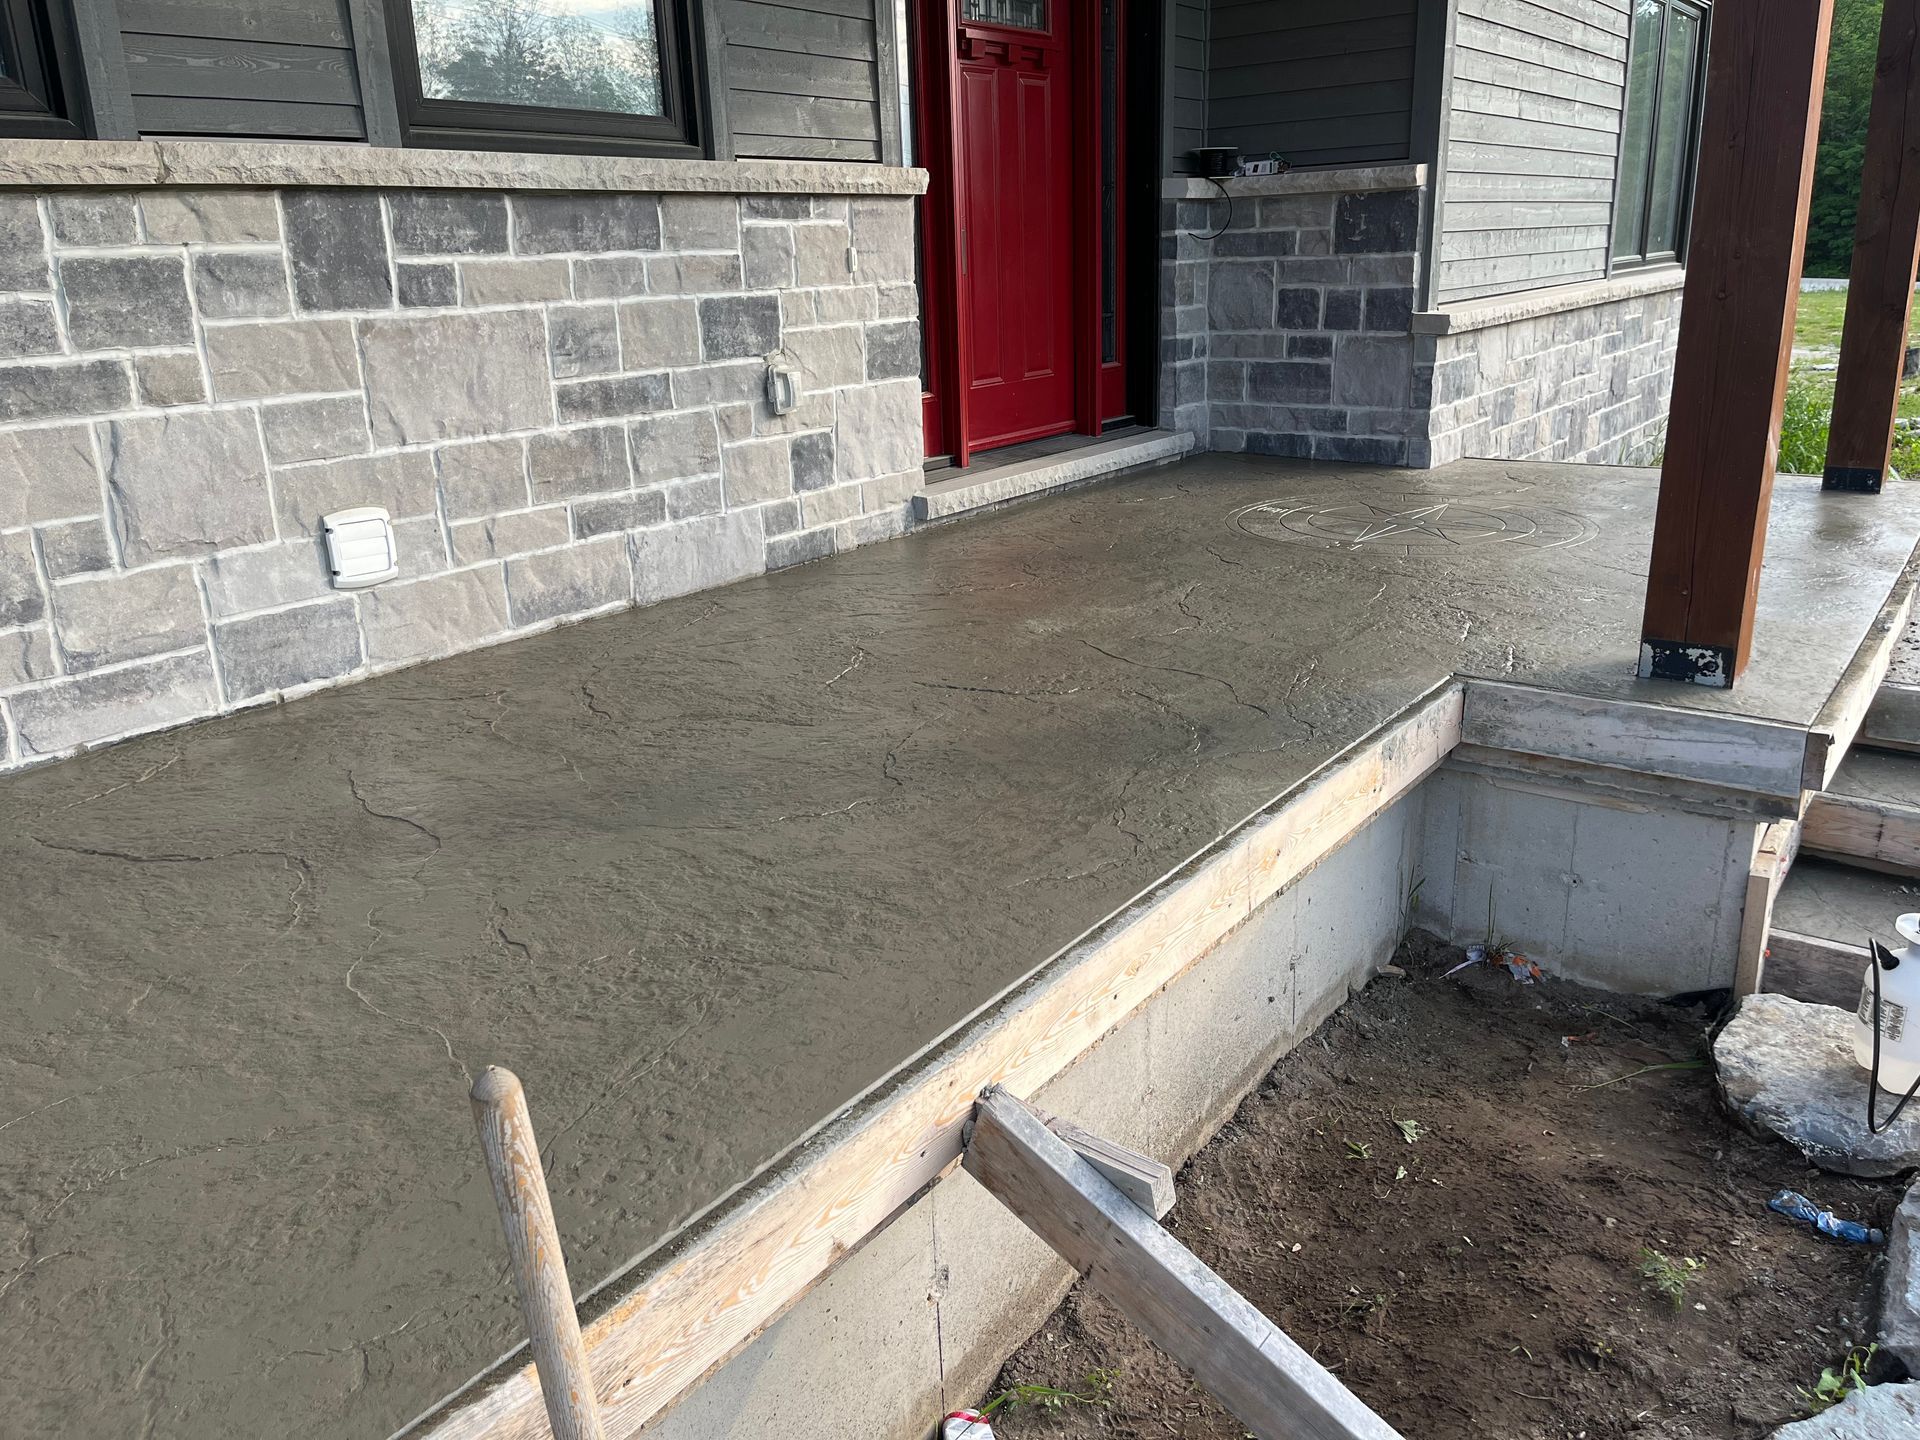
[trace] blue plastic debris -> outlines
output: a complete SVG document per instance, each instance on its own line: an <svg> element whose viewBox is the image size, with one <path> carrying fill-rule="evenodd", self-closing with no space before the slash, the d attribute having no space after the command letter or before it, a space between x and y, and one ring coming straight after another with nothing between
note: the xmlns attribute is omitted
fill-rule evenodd
<svg viewBox="0 0 1920 1440"><path fill-rule="evenodd" d="M1791 1190L1780 1190L1768 1203L1769 1209L1807 1223L1825 1235L1850 1242L1879 1245L1885 1242L1885 1236L1881 1230L1854 1221L1840 1219L1832 1211L1820 1209L1805 1196Z"/></svg>

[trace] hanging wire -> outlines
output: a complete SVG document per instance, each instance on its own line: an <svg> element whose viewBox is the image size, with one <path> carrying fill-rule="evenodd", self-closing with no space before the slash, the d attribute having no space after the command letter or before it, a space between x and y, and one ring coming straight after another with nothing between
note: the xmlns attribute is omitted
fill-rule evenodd
<svg viewBox="0 0 1920 1440"><path fill-rule="evenodd" d="M1207 176L1206 178L1219 190L1221 197L1227 201L1226 218L1217 230L1205 234L1195 231L1184 231L1188 236L1209 241L1224 233L1231 226L1234 213L1234 197L1226 188L1219 177Z"/></svg>

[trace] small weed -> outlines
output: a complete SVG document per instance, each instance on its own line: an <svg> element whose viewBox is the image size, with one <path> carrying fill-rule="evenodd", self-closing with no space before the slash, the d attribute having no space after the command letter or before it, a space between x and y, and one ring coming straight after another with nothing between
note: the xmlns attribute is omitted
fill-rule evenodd
<svg viewBox="0 0 1920 1440"><path fill-rule="evenodd" d="M1398 1181L1406 1179L1409 1173L1404 1165L1397 1165L1394 1179Z"/></svg>
<svg viewBox="0 0 1920 1440"><path fill-rule="evenodd" d="M1348 1141L1343 1142L1348 1152L1347 1159L1371 1159L1371 1143Z"/></svg>
<svg viewBox="0 0 1920 1440"><path fill-rule="evenodd" d="M1826 1367L1812 1389L1796 1387L1810 1408L1810 1414L1819 1414L1844 1399L1849 1393L1865 1390L1868 1386L1866 1371L1877 1351L1877 1345L1869 1345L1864 1350L1857 1348L1851 1350L1838 1367Z"/></svg>
<svg viewBox="0 0 1920 1440"><path fill-rule="evenodd" d="M1355 1294L1343 1305L1343 1315L1346 1320L1364 1330L1375 1331L1384 1318L1395 1296L1390 1293L1378 1293L1370 1295Z"/></svg>
<svg viewBox="0 0 1920 1440"><path fill-rule="evenodd" d="M1394 1123L1401 1133L1406 1143L1412 1144L1422 1138L1426 1132L1423 1126L1417 1120L1395 1120Z"/></svg>
<svg viewBox="0 0 1920 1440"><path fill-rule="evenodd" d="M1033 1383L1016 1384L993 1398L979 1413L990 1421L997 1412L1029 1408L1049 1412L1057 1412L1073 1406L1107 1407L1111 1405L1118 1370L1110 1369L1093 1369L1083 1378L1081 1390L1070 1390Z"/></svg>
<svg viewBox="0 0 1920 1440"><path fill-rule="evenodd" d="M1704 1268L1705 1261L1692 1257L1681 1257L1677 1262L1658 1251L1643 1247L1641 1254L1640 1275L1647 1280L1655 1291L1669 1300L1676 1311L1683 1307L1688 1280Z"/></svg>

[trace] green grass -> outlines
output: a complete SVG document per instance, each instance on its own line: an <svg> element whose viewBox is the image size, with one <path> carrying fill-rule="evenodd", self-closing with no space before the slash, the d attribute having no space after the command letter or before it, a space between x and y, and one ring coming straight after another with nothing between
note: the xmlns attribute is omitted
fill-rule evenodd
<svg viewBox="0 0 1920 1440"><path fill-rule="evenodd" d="M1797 366L1791 372L1784 406L1777 469L1783 473L1820 476L1824 469L1834 385L1834 372ZM1920 434L1904 430L1896 431L1890 459L1893 468L1901 477L1920 477ZM1897 412L1902 417L1920 414L1920 382L1904 383Z"/></svg>
<svg viewBox="0 0 1920 1440"><path fill-rule="evenodd" d="M1802 293L1799 297L1795 327L1795 345L1796 349L1813 348L1838 348L1840 341L1847 297L1845 291L1815 291Z"/></svg>

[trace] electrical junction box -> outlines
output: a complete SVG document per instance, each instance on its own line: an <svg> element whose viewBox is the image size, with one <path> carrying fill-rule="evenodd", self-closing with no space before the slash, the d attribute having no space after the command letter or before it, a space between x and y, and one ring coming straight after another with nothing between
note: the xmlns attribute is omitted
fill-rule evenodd
<svg viewBox="0 0 1920 1440"><path fill-rule="evenodd" d="M322 517L323 535L333 584L336 589L365 588L396 577L398 573L396 540L388 512L381 507L360 507L332 513Z"/></svg>

